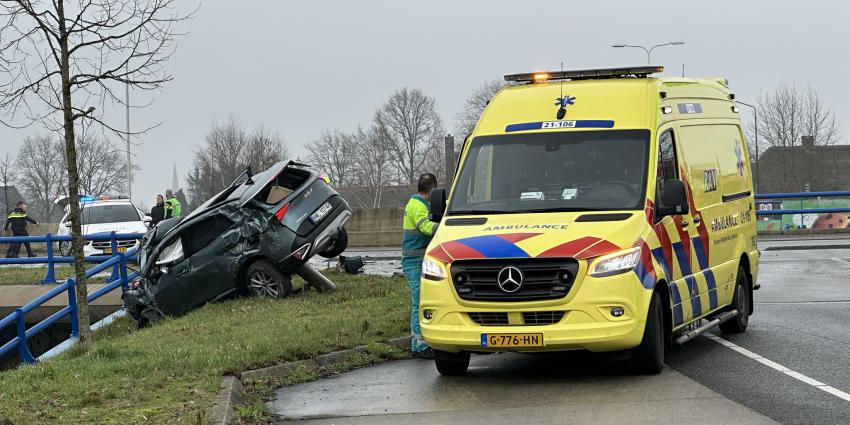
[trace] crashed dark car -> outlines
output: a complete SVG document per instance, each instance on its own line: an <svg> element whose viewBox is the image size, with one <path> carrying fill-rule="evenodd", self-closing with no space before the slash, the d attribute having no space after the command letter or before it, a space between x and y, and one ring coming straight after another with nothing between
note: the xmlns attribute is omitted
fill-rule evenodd
<svg viewBox="0 0 850 425"><path fill-rule="evenodd" d="M124 296L128 311L142 326L165 315L178 315L207 302L236 294L242 294L280 298L291 292L291 275L310 267L305 264L315 254L331 259L343 252L347 245L347 234L344 226L351 216L350 206L330 185L330 180L305 166L291 161L283 161L253 176L249 168L226 189L204 203L187 216L163 221L146 234L139 249L140 279Z"/></svg>

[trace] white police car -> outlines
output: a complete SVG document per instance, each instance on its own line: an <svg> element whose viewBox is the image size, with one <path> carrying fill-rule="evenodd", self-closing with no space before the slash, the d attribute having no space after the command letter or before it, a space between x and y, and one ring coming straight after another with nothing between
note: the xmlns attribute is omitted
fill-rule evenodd
<svg viewBox="0 0 850 425"><path fill-rule="evenodd" d="M82 235L87 236L115 232L119 234L128 233L144 233L148 230L147 223L151 220L144 213L134 206L129 199L110 199L104 196L98 199L88 196L82 196L80 204L81 208ZM101 255L112 255L111 241L85 241L84 256ZM68 207L65 212L56 235L71 235L71 226ZM117 245L117 252L124 252L138 244L138 240L118 240ZM71 241L63 241L59 243L60 256L71 256Z"/></svg>

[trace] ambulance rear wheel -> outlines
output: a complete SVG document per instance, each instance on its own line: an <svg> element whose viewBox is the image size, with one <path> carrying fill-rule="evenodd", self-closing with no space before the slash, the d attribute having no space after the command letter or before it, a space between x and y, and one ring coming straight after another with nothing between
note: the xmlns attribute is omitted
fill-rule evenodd
<svg viewBox="0 0 850 425"><path fill-rule="evenodd" d="M631 355L631 362L632 368L635 372L645 374L657 374L662 371L664 362L664 351L665 347L663 329L663 321L661 299L657 292L652 295L647 316L644 334L640 345L633 349Z"/></svg>
<svg viewBox="0 0 850 425"><path fill-rule="evenodd" d="M741 267L738 268L735 291L731 308L739 311L737 316L720 325L721 331L725 333L741 333L745 331L748 325L749 311L750 304L749 299L750 293L748 287L748 281L746 271Z"/></svg>
<svg viewBox="0 0 850 425"><path fill-rule="evenodd" d="M434 350L434 355L436 368L441 375L452 376L462 375L466 374L470 360L470 353L468 352L451 353L438 350Z"/></svg>

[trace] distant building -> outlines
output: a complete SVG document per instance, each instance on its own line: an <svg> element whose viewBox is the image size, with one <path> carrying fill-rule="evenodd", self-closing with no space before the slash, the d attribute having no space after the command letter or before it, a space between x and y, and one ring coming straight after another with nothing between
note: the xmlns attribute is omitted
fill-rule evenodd
<svg viewBox="0 0 850 425"><path fill-rule="evenodd" d="M0 208L4 214L3 215L3 219L5 219L5 215L14 208L14 205L18 202L23 200L23 197L15 186L0 186Z"/></svg>
<svg viewBox="0 0 850 425"><path fill-rule="evenodd" d="M837 145L823 146L814 144L812 138L803 137L803 145L784 147L770 147L760 155L759 161L758 192L763 193L816 191L843 191L850 190L850 145Z"/></svg>

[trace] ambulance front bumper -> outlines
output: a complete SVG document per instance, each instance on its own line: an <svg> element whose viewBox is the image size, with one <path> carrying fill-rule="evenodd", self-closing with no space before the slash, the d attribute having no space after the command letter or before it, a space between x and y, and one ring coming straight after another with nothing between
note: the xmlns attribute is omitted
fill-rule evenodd
<svg viewBox="0 0 850 425"><path fill-rule="evenodd" d="M644 333L647 305L652 293L641 286L633 272L599 278L584 277L564 299L528 302L467 302L457 297L452 284L448 281L432 281L423 278L421 282L420 321L423 337L431 347L443 351L499 352L506 351L526 352L584 350L599 352L631 349L640 344ZM492 334L542 334L543 346L525 347L491 347L485 345L486 336ZM553 317L557 318L550 325L526 325L528 317ZM503 321L506 316L509 324L489 325L487 321ZM617 317L612 313L615 307L622 309L622 315Z"/></svg>

